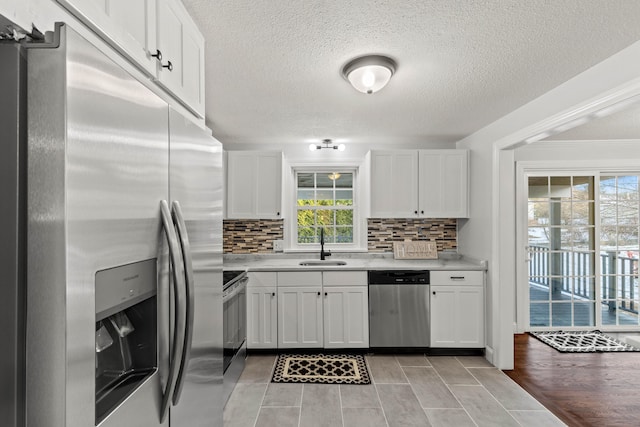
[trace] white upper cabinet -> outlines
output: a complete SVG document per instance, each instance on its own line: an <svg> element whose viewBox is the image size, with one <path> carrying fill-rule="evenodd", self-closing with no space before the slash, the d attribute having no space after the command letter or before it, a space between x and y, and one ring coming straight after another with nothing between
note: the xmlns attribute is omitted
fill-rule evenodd
<svg viewBox="0 0 640 427"><path fill-rule="evenodd" d="M163 58L157 62L157 77L160 84L179 98L195 113L204 118L204 38L180 1L176 0L157 0L157 48Z"/></svg>
<svg viewBox="0 0 640 427"><path fill-rule="evenodd" d="M372 151L371 156L371 218L462 218L468 216L468 150L443 149L441 150L412 150Z"/></svg>
<svg viewBox="0 0 640 427"><path fill-rule="evenodd" d="M456 150L444 149L442 150L419 150L419 204L420 216L431 218L461 218L468 217L468 150Z"/></svg>
<svg viewBox="0 0 640 427"><path fill-rule="evenodd" d="M281 219L282 152L228 151L227 156L227 219Z"/></svg>
<svg viewBox="0 0 640 427"><path fill-rule="evenodd" d="M407 150L399 151L372 151L371 156L372 167L371 174L371 217L378 218L405 218L417 216L418 176L418 151Z"/></svg>
<svg viewBox="0 0 640 427"><path fill-rule="evenodd" d="M84 22L94 31L106 39L111 41L119 51L150 74L155 76L156 68L156 60L151 55L155 53L156 47L156 0L141 0L137 1L115 0L58 0L59 3Z"/></svg>
<svg viewBox="0 0 640 427"><path fill-rule="evenodd" d="M204 118L204 39L180 0L56 0L108 42L117 50L153 78L193 113L200 118Z"/></svg>

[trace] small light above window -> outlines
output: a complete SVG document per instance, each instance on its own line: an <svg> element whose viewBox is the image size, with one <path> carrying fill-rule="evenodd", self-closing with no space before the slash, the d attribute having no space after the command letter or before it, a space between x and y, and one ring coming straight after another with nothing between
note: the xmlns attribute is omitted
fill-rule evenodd
<svg viewBox="0 0 640 427"><path fill-rule="evenodd" d="M346 147L344 144L334 145L332 145L332 140L330 139L324 139L321 144L325 144L323 145L315 144L313 143L309 145L309 149L310 151L314 151L324 149L331 149L341 151L345 151Z"/></svg>

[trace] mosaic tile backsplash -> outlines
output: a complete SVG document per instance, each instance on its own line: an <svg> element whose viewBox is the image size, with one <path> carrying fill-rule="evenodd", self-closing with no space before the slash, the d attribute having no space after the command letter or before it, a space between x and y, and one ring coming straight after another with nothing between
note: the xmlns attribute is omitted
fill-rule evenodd
<svg viewBox="0 0 640 427"><path fill-rule="evenodd" d="M261 220L223 220L223 252L229 254L242 254L273 253L273 241L283 239L283 219L271 220L259 219Z"/></svg>
<svg viewBox="0 0 640 427"><path fill-rule="evenodd" d="M377 253L384 252L393 252L393 241L416 240L436 241L438 251L457 249L457 219L368 219L368 251ZM246 254L273 253L273 241L283 239L284 230L283 219L277 220L224 220L223 227L224 245L223 249L225 254Z"/></svg>
<svg viewBox="0 0 640 427"><path fill-rule="evenodd" d="M368 252L393 252L393 241L415 240L435 241L439 252L445 250L457 250L457 219L368 219Z"/></svg>

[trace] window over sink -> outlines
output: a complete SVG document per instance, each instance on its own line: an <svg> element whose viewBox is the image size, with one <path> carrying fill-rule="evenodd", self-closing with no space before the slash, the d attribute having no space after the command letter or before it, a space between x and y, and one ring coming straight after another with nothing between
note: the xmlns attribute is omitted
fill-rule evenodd
<svg viewBox="0 0 640 427"><path fill-rule="evenodd" d="M298 171L296 175L296 205L297 215L296 240L298 244L312 244L320 242L320 230L324 229L325 244L353 244L354 240L354 173L350 171L332 171L308 172Z"/></svg>
<svg viewBox="0 0 640 427"><path fill-rule="evenodd" d="M286 220L286 228L288 236L288 250L299 251L314 251L320 249L320 234L323 229L325 248L337 251L359 251L367 243L362 241L362 223L360 207L358 166L352 165L327 165L323 166L299 165L291 165L291 177L290 198L285 199L290 213Z"/></svg>

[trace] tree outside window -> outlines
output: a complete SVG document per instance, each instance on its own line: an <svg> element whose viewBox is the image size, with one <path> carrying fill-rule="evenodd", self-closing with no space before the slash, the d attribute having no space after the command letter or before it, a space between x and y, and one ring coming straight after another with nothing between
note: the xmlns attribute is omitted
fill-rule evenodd
<svg viewBox="0 0 640 427"><path fill-rule="evenodd" d="M302 244L313 244L319 242L320 228L324 228L325 243L338 244L352 244L354 240L354 201L353 172L332 171L324 172L297 172L296 177L297 211L297 243Z"/></svg>

